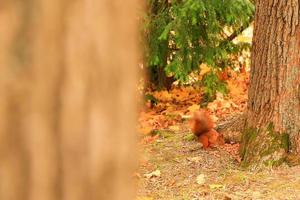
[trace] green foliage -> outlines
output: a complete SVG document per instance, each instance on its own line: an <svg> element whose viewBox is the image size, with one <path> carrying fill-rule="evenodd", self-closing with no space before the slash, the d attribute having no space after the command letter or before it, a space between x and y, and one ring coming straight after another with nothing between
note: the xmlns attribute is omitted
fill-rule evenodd
<svg viewBox="0 0 300 200"><path fill-rule="evenodd" d="M155 66L163 66L167 64L168 54L168 41L166 37L164 41L160 39L162 34L168 30L168 25L172 18L171 17L169 11L168 3L166 3L156 0L148 0L149 7L148 14L145 20L145 24L144 31L146 38L147 48L147 54L148 66L152 67Z"/></svg>
<svg viewBox="0 0 300 200"><path fill-rule="evenodd" d="M150 101L153 105L157 105L158 101L158 99L156 99L153 95L149 94L145 94L144 97L145 102Z"/></svg>
<svg viewBox="0 0 300 200"><path fill-rule="evenodd" d="M181 82L186 82L190 73L195 70L199 70L199 64L204 63L213 68L223 68L232 64L231 55L238 54L241 50L249 47L249 44L233 43L233 39L243 30L248 27L253 18L254 10L254 5L248 0L159 0L148 0L148 14L145 21L144 31L146 39L146 50L147 65L152 68L161 67L163 66L166 74L173 77ZM222 85L219 89L223 90ZM207 82L208 86L212 84Z"/></svg>
<svg viewBox="0 0 300 200"><path fill-rule="evenodd" d="M228 93L227 92L227 88L225 82L221 81L216 74L212 71L205 75L203 79L202 84L204 87L204 95L205 93L204 99L205 97L205 102L209 102L215 99L216 92L218 91L224 94Z"/></svg>

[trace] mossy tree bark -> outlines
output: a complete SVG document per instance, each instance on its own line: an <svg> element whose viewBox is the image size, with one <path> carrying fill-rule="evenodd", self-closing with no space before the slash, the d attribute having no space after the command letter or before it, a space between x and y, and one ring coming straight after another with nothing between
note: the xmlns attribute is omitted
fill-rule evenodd
<svg viewBox="0 0 300 200"><path fill-rule="evenodd" d="M249 96L246 129L243 135L241 153L245 165L263 166L266 165L271 166L280 164L284 161L287 152L291 153L300 154L300 72L300 39L299 10L300 2L297 0L281 1L271 0L256 0L256 8L254 32L252 52L251 79L249 90Z"/></svg>
<svg viewBox="0 0 300 200"><path fill-rule="evenodd" d="M130 0L125 3L121 0L85 0L72 1L50 0L34 0L26 1L13 0L1 2L0 13L0 119L0 199L15 200L58 200L109 199L114 200L133 199L132 173L136 164L135 157L135 97L137 60L137 46L136 0Z"/></svg>

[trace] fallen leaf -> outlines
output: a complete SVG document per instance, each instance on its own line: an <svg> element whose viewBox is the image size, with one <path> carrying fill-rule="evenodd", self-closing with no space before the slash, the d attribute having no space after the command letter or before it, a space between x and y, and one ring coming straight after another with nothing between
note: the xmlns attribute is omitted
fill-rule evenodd
<svg viewBox="0 0 300 200"><path fill-rule="evenodd" d="M144 135L146 135L150 134L153 128L151 127L140 127L138 130L138 132Z"/></svg>
<svg viewBox="0 0 300 200"><path fill-rule="evenodd" d="M225 186L220 184L210 184L209 187L211 189L225 189Z"/></svg>
<svg viewBox="0 0 300 200"><path fill-rule="evenodd" d="M192 113L198 110L199 110L199 105L197 104L193 104L193 105L188 107L188 110Z"/></svg>
<svg viewBox="0 0 300 200"><path fill-rule="evenodd" d="M197 163L203 160L202 159L199 155L198 157L187 158L188 161L196 162Z"/></svg>
<svg viewBox="0 0 300 200"><path fill-rule="evenodd" d="M171 126L169 126L169 129L173 131L179 131L180 129L180 127L175 125Z"/></svg>
<svg viewBox="0 0 300 200"><path fill-rule="evenodd" d="M187 120L191 119L191 115L181 115L181 116L183 120Z"/></svg>
<svg viewBox="0 0 300 200"><path fill-rule="evenodd" d="M142 139L140 143L143 144L147 144L153 142L159 138L159 135L154 135L156 136L148 136Z"/></svg>
<svg viewBox="0 0 300 200"><path fill-rule="evenodd" d="M208 64L202 63L200 66L201 71L200 69L200 75L202 76L207 73L211 71L211 68L206 65Z"/></svg>
<svg viewBox="0 0 300 200"><path fill-rule="evenodd" d="M261 193L259 191L255 191L252 193L252 197L255 199L258 199L262 197Z"/></svg>
<svg viewBox="0 0 300 200"><path fill-rule="evenodd" d="M153 96L157 99L163 102L171 101L172 100L172 96L168 91L164 90L162 91L160 91L154 92Z"/></svg>
<svg viewBox="0 0 300 200"><path fill-rule="evenodd" d="M202 185L206 182L205 177L205 175L203 174L201 174L197 176L196 180L197 184Z"/></svg>
<svg viewBox="0 0 300 200"><path fill-rule="evenodd" d="M152 172L144 175L146 178L159 177L161 176L161 174L160 170L156 170Z"/></svg>

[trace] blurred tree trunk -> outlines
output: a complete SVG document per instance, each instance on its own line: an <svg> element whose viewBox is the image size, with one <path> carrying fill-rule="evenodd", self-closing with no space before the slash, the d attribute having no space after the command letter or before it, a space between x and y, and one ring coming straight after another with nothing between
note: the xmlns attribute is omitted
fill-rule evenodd
<svg viewBox="0 0 300 200"><path fill-rule="evenodd" d="M175 81L174 77L168 77L164 69L164 67L160 66L150 66L148 69L148 74L150 81L155 87L156 90L160 90L165 89L170 90L172 87L173 82Z"/></svg>
<svg viewBox="0 0 300 200"><path fill-rule="evenodd" d="M283 1L265 0L256 0L256 10L252 54L251 77L249 92L248 108L246 128L242 138L242 144L241 153L244 165L265 166L272 166L281 164L286 158L288 152L299 156L300 152L300 66L300 41L299 8L300 4L298 0Z"/></svg>
<svg viewBox="0 0 300 200"><path fill-rule="evenodd" d="M1 2L0 11L0 119L0 199L11 200L74 200L95 199L120 200L133 199L134 192L131 182L131 176L136 164L135 157L135 90L137 62L137 39L136 7L137 1L131 0L125 2L120 0L88 0L84 1L38 0L22 1L13 0Z"/></svg>

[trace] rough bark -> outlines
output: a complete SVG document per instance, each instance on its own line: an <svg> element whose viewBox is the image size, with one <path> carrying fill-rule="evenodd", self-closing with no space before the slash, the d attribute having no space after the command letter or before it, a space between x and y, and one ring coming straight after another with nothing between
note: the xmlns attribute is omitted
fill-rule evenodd
<svg viewBox="0 0 300 200"><path fill-rule="evenodd" d="M299 14L299 0L280 1L274 0L256 0L256 8L254 32L252 52L251 77L249 92L247 119L247 129L243 135L242 155L245 163L250 164L278 164L283 161L287 151L300 154L300 111L299 87L300 81L300 37ZM290 138L287 142L287 136Z"/></svg>
<svg viewBox="0 0 300 200"><path fill-rule="evenodd" d="M15 200L57 200L108 199L113 200L133 199L134 192L131 182L131 176L135 166L135 116L136 100L135 92L137 61L137 39L136 7L137 1L131 0L124 2L120 0L84 0L72 1L50 0L35 0L23 1L1 1L0 12L0 95L0 199Z"/></svg>
<svg viewBox="0 0 300 200"><path fill-rule="evenodd" d="M241 135L245 128L246 116L246 114L244 113L238 113L233 116L229 116L223 121L219 121L218 120L216 129L218 132L223 134L225 142L228 143L240 143L241 141Z"/></svg>

